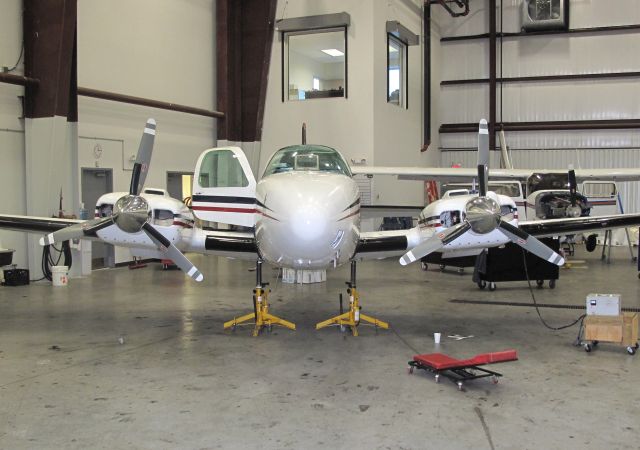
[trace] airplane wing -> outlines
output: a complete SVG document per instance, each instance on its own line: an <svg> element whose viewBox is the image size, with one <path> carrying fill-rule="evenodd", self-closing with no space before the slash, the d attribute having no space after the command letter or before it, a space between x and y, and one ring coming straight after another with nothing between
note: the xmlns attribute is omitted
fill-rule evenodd
<svg viewBox="0 0 640 450"><path fill-rule="evenodd" d="M197 229L187 251L227 257L232 258L255 261L259 255L254 234L253 232L243 232L223 230L205 230Z"/></svg>
<svg viewBox="0 0 640 450"><path fill-rule="evenodd" d="M567 235L592 231L603 231L609 229L640 226L640 214L620 214L617 215L586 217L556 219L529 221L524 221L519 223L518 228L536 237L562 236Z"/></svg>
<svg viewBox="0 0 640 450"><path fill-rule="evenodd" d="M86 220L50 218L46 217L7 215L0 215L0 229L6 229L16 231L26 232L38 234L46 234L55 232L72 225L81 224ZM86 236L89 239L98 237L94 233Z"/></svg>
<svg viewBox="0 0 640 450"><path fill-rule="evenodd" d="M409 248L414 246L420 241L416 227L409 230L399 230L371 232L361 232L360 236L353 259L356 260L375 259L379 259L402 256Z"/></svg>
<svg viewBox="0 0 640 450"><path fill-rule="evenodd" d="M477 177L477 168L440 168L418 167L375 167L357 166L352 168L353 174L376 175L387 175L396 176L401 180L426 180L445 181L468 180ZM585 181L640 181L640 168L614 168L612 169L575 169L576 178L578 183ZM514 180L525 181L534 173L550 173L567 174L566 170L555 169L551 170L545 169L490 169L489 178L495 180Z"/></svg>
<svg viewBox="0 0 640 450"><path fill-rule="evenodd" d="M376 218L381 217L418 217L420 213L424 208L424 206L399 206L377 205L360 205L360 215L362 219Z"/></svg>

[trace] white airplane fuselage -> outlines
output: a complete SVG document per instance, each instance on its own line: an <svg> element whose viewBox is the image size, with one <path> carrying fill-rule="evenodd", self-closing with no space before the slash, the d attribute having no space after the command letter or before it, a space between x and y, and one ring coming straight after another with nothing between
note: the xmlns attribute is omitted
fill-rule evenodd
<svg viewBox="0 0 640 450"><path fill-rule="evenodd" d="M181 250L187 250L193 233L194 221L193 216L188 207L182 202L167 196L144 193L140 195L148 202L150 213L149 222L153 224L165 237ZM130 248L133 255L154 258L162 258L161 254L157 251L157 247L144 232L128 233L113 225L99 230L96 234L107 243L114 245ZM115 192L102 195L97 202L95 212L95 218L110 216L114 204L122 197L129 193L123 192Z"/></svg>
<svg viewBox="0 0 640 450"><path fill-rule="evenodd" d="M465 219L465 207L468 201L478 196L476 193L469 195L461 195L438 200L430 204L421 212L418 227L420 231L419 241L422 241L455 225ZM471 230L442 248L443 258L477 254L484 248L500 246L511 241L497 229L485 234L479 234ZM514 226L518 226L518 216L516 203L510 197L489 192L486 195L496 201L502 210L502 219Z"/></svg>
<svg viewBox="0 0 640 450"><path fill-rule="evenodd" d="M262 258L280 267L303 269L323 269L329 267L335 267L348 261L354 254L359 237L360 223L360 194L356 182L345 174L305 171L303 172L292 171L268 175L258 182L256 189L257 209L255 227L256 243Z"/></svg>

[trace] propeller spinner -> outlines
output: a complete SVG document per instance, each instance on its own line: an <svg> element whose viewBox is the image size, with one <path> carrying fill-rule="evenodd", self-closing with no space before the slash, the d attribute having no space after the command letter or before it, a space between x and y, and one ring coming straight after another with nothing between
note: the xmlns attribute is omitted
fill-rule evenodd
<svg viewBox="0 0 640 450"><path fill-rule="evenodd" d="M463 222L447 229L427 239L403 255L400 259L401 265L407 265L433 252L441 249L463 235L470 230L474 233L480 235L487 234L497 229L511 241L539 257L559 266L564 264L564 259L558 254L534 237L507 222L502 221L500 205L487 191L488 183L489 142L488 135L488 128L486 120L482 119L479 124L478 143L478 170L479 196L471 199L465 204L465 213Z"/></svg>
<svg viewBox="0 0 640 450"><path fill-rule="evenodd" d="M188 275L199 282L203 280L203 275L182 253L179 249L149 223L150 209L147 201L139 195L143 188L146 178L152 153L156 129L156 123L154 119L149 119L146 124L133 169L129 194L120 198L114 206L114 212L111 216L97 219L70 226L50 234L40 239L40 245L46 245L87 236L94 236L96 232L104 228L114 225L124 232L132 234L143 231L159 249L163 253Z"/></svg>

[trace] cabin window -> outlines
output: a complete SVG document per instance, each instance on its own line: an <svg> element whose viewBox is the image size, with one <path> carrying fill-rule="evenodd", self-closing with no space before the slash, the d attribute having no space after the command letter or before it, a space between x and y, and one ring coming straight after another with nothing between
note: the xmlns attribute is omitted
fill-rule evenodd
<svg viewBox="0 0 640 450"><path fill-rule="evenodd" d="M245 175L240 162L234 152L230 150L217 150L209 152L205 155L200 167L200 172L198 176L199 185L204 188L237 187L247 187L249 182Z"/></svg>
<svg viewBox="0 0 640 450"><path fill-rule="evenodd" d="M588 198L610 198L616 196L617 192L615 183L605 182L584 182L582 188L582 194Z"/></svg>

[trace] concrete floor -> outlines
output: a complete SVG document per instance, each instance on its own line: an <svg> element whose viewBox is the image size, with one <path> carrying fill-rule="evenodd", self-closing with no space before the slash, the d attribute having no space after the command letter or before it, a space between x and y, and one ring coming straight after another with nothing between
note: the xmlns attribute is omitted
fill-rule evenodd
<svg viewBox="0 0 640 450"><path fill-rule="evenodd" d="M342 335L336 328L314 331L314 324L337 312L337 294L344 288L348 267L329 272L327 284L309 286L273 285L276 271L267 267L265 273L272 283L274 312L298 324L298 331L277 330L255 339L247 327L230 334L222 331L222 322L250 309L254 274L249 263L191 255L207 278L198 285L176 271L161 271L156 264L135 272L124 269L96 271L89 279L74 279L66 289L40 285L0 288L0 449L75 448L79 449L162 448L352 448L604 449L640 448L640 356L629 356L622 348L605 345L590 354L572 346L578 327L555 333L543 327L533 308L455 304L450 299L477 299L531 302L525 283L506 283L493 292L478 290L468 274L441 273L435 268L423 273L418 266L403 268L394 260L360 263L359 281L364 311L391 322L393 329L385 332L363 327L359 338ZM597 253L577 255L589 268L563 270L556 289L534 290L539 302L582 304L589 292L621 292L625 307L640 307L640 281L625 249L616 249L612 265L602 264ZM405 365L415 352L441 351L459 357L509 348L518 349L520 361L496 367L505 375L496 386L484 379L468 385L464 393L446 380L437 385L424 371L408 376ZM541 309L543 316L553 324L566 324L582 312L574 310ZM475 336L459 342L445 337L441 345L434 346L432 332Z"/></svg>

